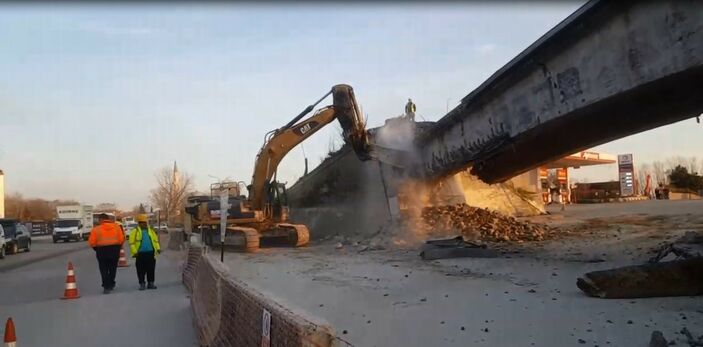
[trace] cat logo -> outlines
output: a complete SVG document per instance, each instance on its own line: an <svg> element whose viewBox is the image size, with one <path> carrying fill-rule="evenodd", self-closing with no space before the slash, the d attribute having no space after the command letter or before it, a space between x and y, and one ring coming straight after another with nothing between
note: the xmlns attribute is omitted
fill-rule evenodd
<svg viewBox="0 0 703 347"><path fill-rule="evenodd" d="M317 127L318 123L319 122L313 121L306 123L299 127L295 129L294 130L295 133L301 136L305 135L307 133L315 127Z"/></svg>

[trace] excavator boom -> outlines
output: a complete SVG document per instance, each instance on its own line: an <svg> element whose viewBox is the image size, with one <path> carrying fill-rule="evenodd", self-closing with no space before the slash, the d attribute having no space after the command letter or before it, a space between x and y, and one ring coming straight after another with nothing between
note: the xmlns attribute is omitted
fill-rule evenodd
<svg viewBox="0 0 703 347"><path fill-rule="evenodd" d="M322 108L307 119L301 120L304 116L312 110L316 104L322 101L324 97L301 113L285 126L275 130L268 134L265 142L257 156L251 184L249 188L249 198L252 209L263 210L266 204L265 197L268 186L275 173L280 162L289 151L331 122L337 119L342 127L344 140L351 145L360 160L364 161L371 159L369 142L365 126L365 122L361 115L353 90L349 85L335 85L331 91L333 98L333 105Z"/></svg>

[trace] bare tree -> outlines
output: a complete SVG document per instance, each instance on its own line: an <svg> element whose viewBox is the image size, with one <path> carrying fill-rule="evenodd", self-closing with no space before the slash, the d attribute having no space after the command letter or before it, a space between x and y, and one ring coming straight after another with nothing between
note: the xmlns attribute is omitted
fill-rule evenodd
<svg viewBox="0 0 703 347"><path fill-rule="evenodd" d="M681 166L687 168L688 168L688 161L685 157L681 156L673 156L666 159L666 169L667 173L672 172L670 171L678 166Z"/></svg>
<svg viewBox="0 0 703 347"><path fill-rule="evenodd" d="M175 168L164 167L156 173L157 187L151 190L150 200L155 207L160 208L167 222L173 222L181 215L181 211L184 206L186 197L193 191L193 177L185 172L180 172Z"/></svg>
<svg viewBox="0 0 703 347"><path fill-rule="evenodd" d="M687 165L685 166L689 171L689 173L694 174L700 173L699 172L698 158L694 156L692 156L687 159Z"/></svg>
<svg viewBox="0 0 703 347"><path fill-rule="evenodd" d="M97 212L119 212L119 208L118 210L116 203L100 203L95 206L94 211Z"/></svg>
<svg viewBox="0 0 703 347"><path fill-rule="evenodd" d="M6 217L26 221L39 220L48 221L56 218L56 206L67 205L75 205L79 203L71 200L57 200L49 201L44 199L36 198L27 199L18 193L14 193L6 197L5 206Z"/></svg>
<svg viewBox="0 0 703 347"><path fill-rule="evenodd" d="M668 179L667 170L664 163L660 161L654 161L652 164L652 171L654 175L653 180L657 186L660 182L661 183L665 185L668 184Z"/></svg>

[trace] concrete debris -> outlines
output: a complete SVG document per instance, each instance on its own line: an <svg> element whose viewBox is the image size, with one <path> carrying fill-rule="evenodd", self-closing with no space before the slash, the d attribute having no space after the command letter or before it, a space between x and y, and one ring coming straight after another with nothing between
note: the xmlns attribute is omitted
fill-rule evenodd
<svg viewBox="0 0 703 347"><path fill-rule="evenodd" d="M656 255L649 260L650 263L656 263L664 259L670 254L674 254L677 259L685 259L693 257L703 257L703 232L688 231L679 239L671 243L666 243L656 250Z"/></svg>
<svg viewBox="0 0 703 347"><path fill-rule="evenodd" d="M577 280L577 286L588 295L601 298L630 298L676 296L690 296L703 295L703 276L699 276L703 270L703 257L695 257L687 259L660 263L622 267L608 270L590 272Z"/></svg>
<svg viewBox="0 0 703 347"><path fill-rule="evenodd" d="M651 335L650 344L649 342L649 347L668 347L668 344L669 345L667 341L664 337L662 332L660 331L653 331Z"/></svg>
<svg viewBox="0 0 703 347"><path fill-rule="evenodd" d="M488 249L483 245L465 241L462 236L458 236L450 239L432 240L427 240L425 246L424 244L420 255L423 260L432 260L463 257L489 258L498 257L498 252L494 250Z"/></svg>
<svg viewBox="0 0 703 347"><path fill-rule="evenodd" d="M541 241L550 237L553 229L545 225L524 222L497 212L470 206L466 204L457 204L449 206L425 207L421 213L421 224L428 230L437 228L458 230L465 236L470 239L494 242L525 241Z"/></svg>
<svg viewBox="0 0 703 347"><path fill-rule="evenodd" d="M688 343L690 347L703 347L703 336L697 337L699 338L694 338L694 337L690 331L685 327L681 330L681 334L683 334L687 339L687 343Z"/></svg>

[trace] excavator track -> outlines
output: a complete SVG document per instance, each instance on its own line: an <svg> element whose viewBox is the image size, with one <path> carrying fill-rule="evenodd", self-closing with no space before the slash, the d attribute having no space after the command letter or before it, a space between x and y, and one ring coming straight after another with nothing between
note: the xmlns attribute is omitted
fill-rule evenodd
<svg viewBox="0 0 703 347"><path fill-rule="evenodd" d="M293 247L301 247L307 245L309 242L310 237L308 228L304 225L300 224L278 223L277 228L288 230L288 244Z"/></svg>
<svg viewBox="0 0 703 347"><path fill-rule="evenodd" d="M252 252L258 250L260 246L260 234L256 229L248 227L233 226L227 228L227 233L232 233L234 237L239 237L243 238L242 242L238 245L245 251L248 252Z"/></svg>

